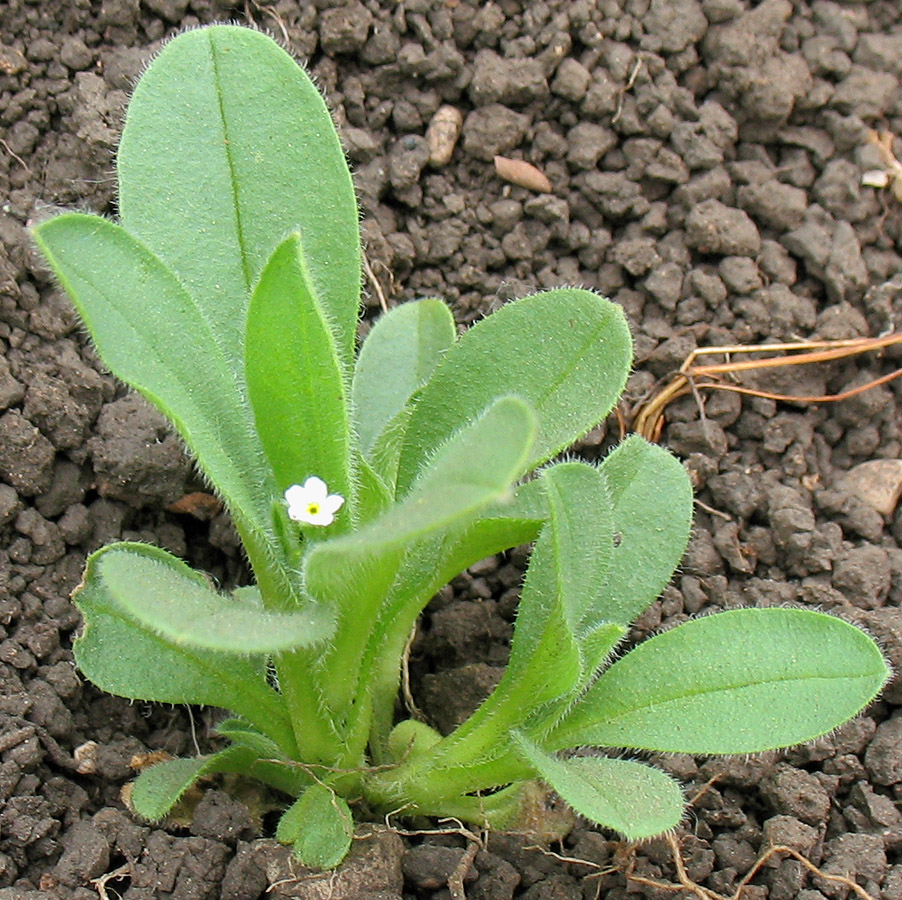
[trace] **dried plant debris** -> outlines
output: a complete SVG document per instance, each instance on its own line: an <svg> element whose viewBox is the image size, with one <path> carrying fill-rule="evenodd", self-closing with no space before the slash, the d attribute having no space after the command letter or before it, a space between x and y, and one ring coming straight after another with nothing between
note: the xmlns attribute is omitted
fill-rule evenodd
<svg viewBox="0 0 902 900"><path fill-rule="evenodd" d="M884 168L866 171L861 178L861 185L882 189L890 188L896 200L902 203L902 163L896 157L893 151L893 143L896 139L895 135L888 131L882 131L868 130L868 140L877 147L883 160Z"/></svg>

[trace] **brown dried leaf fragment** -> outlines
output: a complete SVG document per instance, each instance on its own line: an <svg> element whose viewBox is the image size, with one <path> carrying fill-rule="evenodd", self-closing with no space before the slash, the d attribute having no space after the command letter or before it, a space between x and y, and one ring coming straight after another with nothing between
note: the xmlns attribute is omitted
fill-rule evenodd
<svg viewBox="0 0 902 900"><path fill-rule="evenodd" d="M539 169L526 161L507 158L500 156L494 156L494 162L496 173L504 180L533 191L541 193L550 193L553 189L550 181Z"/></svg>

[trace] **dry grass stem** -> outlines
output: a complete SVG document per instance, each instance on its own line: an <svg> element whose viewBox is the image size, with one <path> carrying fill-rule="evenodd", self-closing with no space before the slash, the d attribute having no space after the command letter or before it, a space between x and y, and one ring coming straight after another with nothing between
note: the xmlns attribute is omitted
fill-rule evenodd
<svg viewBox="0 0 902 900"><path fill-rule="evenodd" d="M664 425L664 413L668 405L679 397L692 393L701 407L700 390L722 390L784 402L806 404L844 400L902 376L902 369L842 392L830 395L792 395L765 391L725 381L724 376L736 376L741 372L773 368L821 363L876 351L890 346L902 344L902 331L877 338L865 338L831 341L809 341L745 346L741 345L699 348L693 351L662 388L639 404L632 414L632 430L652 441L659 441ZM727 362L712 364L697 364L697 358L720 354L727 358ZM786 354L753 359L733 360L731 356L751 353L775 353ZM625 420L620 415L621 429Z"/></svg>
<svg viewBox="0 0 902 900"><path fill-rule="evenodd" d="M845 875L835 875L824 872L799 852L785 845L772 845L759 857L737 885L735 892L728 896L716 892L696 883L689 875L683 860L678 839L673 834L665 837L670 848L678 882L665 882L633 874L636 858L635 853L632 854L624 874L627 880L670 892L689 891L702 900L741 900L743 890L771 857L779 853L785 853L800 863L812 874L824 880L840 884L850 889L862 900L876 900L852 879Z"/></svg>

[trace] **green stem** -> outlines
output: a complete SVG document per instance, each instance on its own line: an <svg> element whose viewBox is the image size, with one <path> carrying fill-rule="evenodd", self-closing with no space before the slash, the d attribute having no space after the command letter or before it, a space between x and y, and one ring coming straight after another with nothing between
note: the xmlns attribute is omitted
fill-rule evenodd
<svg viewBox="0 0 902 900"><path fill-rule="evenodd" d="M361 711L368 706L360 702L360 697L369 692L367 659L370 640L377 631L380 610L394 582L403 554L396 550L391 557L380 558L376 571L360 569L356 580L361 589L357 594L344 598L339 609L339 620L334 638L325 658L323 680L328 686L327 702L337 721L342 721L342 731L358 729L351 720L359 718Z"/></svg>
<svg viewBox="0 0 902 900"><path fill-rule="evenodd" d="M297 759L304 762L314 762L333 766L341 751L342 743L324 706L314 674L314 662L306 649L280 654L275 661L281 693L287 705L298 749Z"/></svg>

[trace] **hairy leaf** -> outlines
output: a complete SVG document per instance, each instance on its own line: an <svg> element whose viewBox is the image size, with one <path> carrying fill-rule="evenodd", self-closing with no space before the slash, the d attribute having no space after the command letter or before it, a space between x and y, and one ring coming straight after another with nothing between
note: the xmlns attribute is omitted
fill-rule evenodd
<svg viewBox="0 0 902 900"><path fill-rule="evenodd" d="M135 617L129 608L141 592L152 593L156 584L127 581L125 586L129 607L122 602L122 584L109 584L103 572L103 560L126 554L140 559L142 554L166 554L162 550L134 544L113 544L96 552L89 558L83 582L72 597L85 619L84 631L74 644L75 660L83 673L103 690L128 698L170 703L190 703L222 707L236 711L290 753L295 747L292 729L280 697L267 683L264 659L179 644L160 634L158 628ZM184 566L184 576L179 585L193 590L205 584L204 577Z"/></svg>
<svg viewBox="0 0 902 900"><path fill-rule="evenodd" d="M416 401L398 466L398 492L403 495L440 445L472 418L473 411L485 408L498 396L517 395L525 399L538 415L539 431L526 469L533 468L576 440L609 412L625 384L631 361L631 337L621 308L592 292L578 289L561 289L533 295L509 304L469 329L447 352L434 375Z"/></svg>
<svg viewBox="0 0 902 900"><path fill-rule="evenodd" d="M888 668L876 645L866 634L841 619L808 610L768 608L734 610L693 620L647 640L616 662L601 676L551 737L549 746L561 748L586 744L700 754L754 753L807 741L829 732L856 714L873 699L888 677Z"/></svg>
<svg viewBox="0 0 902 900"><path fill-rule="evenodd" d="M659 835L678 825L684 810L684 798L680 787L675 780L663 772L636 761L601 757L558 758L544 752L522 735L514 733L515 741L521 753L543 779L575 810L590 820L620 833L629 840L640 840Z"/></svg>
<svg viewBox="0 0 902 900"><path fill-rule="evenodd" d="M360 449L368 456L376 440L394 418L403 408L415 391L427 382L439 364L442 354L455 341L456 333L453 318L447 306L438 299L425 299L399 305L378 319L362 346L357 362L352 391L354 416Z"/></svg>
<svg viewBox="0 0 902 900"><path fill-rule="evenodd" d="M627 626L657 598L670 580L688 544L693 512L692 490L688 475L679 461L667 451L636 436L630 436L611 452L600 468L610 492L615 543L606 579L598 593L594 609L599 618Z"/></svg>
<svg viewBox="0 0 902 900"><path fill-rule="evenodd" d="M245 655L268 654L321 642L329 636L334 626L334 615L330 608L321 604L308 603L305 609L288 612L268 611L257 605L215 591L203 576L164 550L148 545L132 543L109 545L97 554L94 576L101 581L106 594L136 620L177 646Z"/></svg>
<svg viewBox="0 0 902 900"><path fill-rule="evenodd" d="M178 758L159 762L142 771L135 782L130 797L130 801L135 811L144 818L153 822L158 821L165 817L185 792L202 776L227 771L246 771L255 759L253 753L245 748L233 746L210 756L194 758Z"/></svg>
<svg viewBox="0 0 902 900"><path fill-rule="evenodd" d="M314 784L283 814L277 826L276 837L280 842L292 844L295 855L302 864L318 869L330 869L338 865L347 854L353 837L353 818L347 802L324 784Z"/></svg>
<svg viewBox="0 0 902 900"><path fill-rule="evenodd" d="M500 398L480 416L451 437L437 452L430 466L405 498L364 529L320 544L311 551L307 561L307 584L315 596L334 596L339 585L347 582L350 565L355 561L376 560L379 553L408 545L452 524L465 521L505 494L522 472L535 435L535 418L527 404L514 397Z"/></svg>
<svg viewBox="0 0 902 900"><path fill-rule="evenodd" d="M167 43L142 76L129 105L117 159L120 215L123 225L165 261L197 301L236 377L243 379L245 318L252 288L275 246L293 229L301 232L312 280L333 330L338 353L348 372L353 358L360 291L359 226L353 187L338 137L322 96L289 54L261 32L229 25L218 25L186 32Z"/></svg>
<svg viewBox="0 0 902 900"><path fill-rule="evenodd" d="M344 384L332 334L311 281L307 258L298 232L293 232L274 250L255 287L248 314L246 344L246 376L256 427L281 492L313 475L323 478L330 490L347 498L349 491L348 459L350 439Z"/></svg>
<svg viewBox="0 0 902 900"><path fill-rule="evenodd" d="M368 525L354 533L320 543L307 555L306 582L311 595L338 601L340 619L327 664L329 696L339 716L361 713L350 709L350 697L356 688L359 671L347 661L365 658L368 644L378 631L380 608L388 596L403 604L418 603L419 594L393 585L405 553L417 543L446 529L457 530L475 519L481 510L511 490L511 483L521 474L535 435L535 418L528 406L518 398L502 398L456 434L439 450L432 464L406 498Z"/></svg>
<svg viewBox="0 0 902 900"><path fill-rule="evenodd" d="M277 489L263 458L249 405L203 312L163 262L121 228L101 218L68 212L42 224L34 230L36 240L78 311L105 363L117 377L138 390L172 421L208 476L225 498L254 565L276 558L277 541L270 525L270 504Z"/></svg>

